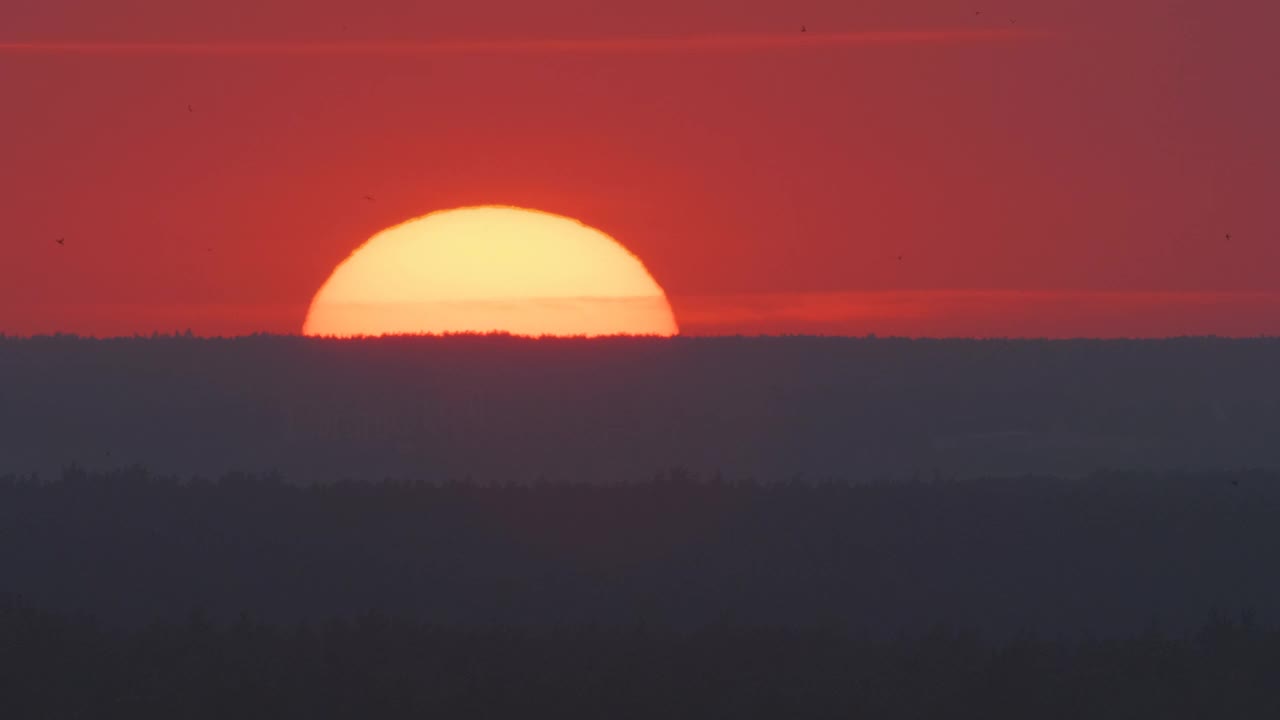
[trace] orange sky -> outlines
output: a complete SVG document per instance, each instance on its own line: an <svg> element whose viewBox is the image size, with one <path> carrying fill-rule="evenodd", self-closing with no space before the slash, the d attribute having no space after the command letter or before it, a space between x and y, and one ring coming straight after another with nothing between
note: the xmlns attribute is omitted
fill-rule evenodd
<svg viewBox="0 0 1280 720"><path fill-rule="evenodd" d="M114 334L190 328L207 334L298 331L312 295L337 263L373 232L433 210L466 204L511 203L576 217L614 236L639 256L671 296L682 331L1038 335L1280 334L1280 220L1272 207L1280 190L1280 102L1272 88L1280 56L1269 36L1280 17L1275 3L1029 1L992 3L952 2L735 2L692 0L620 4L494 0L461 4L279 0L219 2L45 0L6 3L0 18L0 332Z"/></svg>

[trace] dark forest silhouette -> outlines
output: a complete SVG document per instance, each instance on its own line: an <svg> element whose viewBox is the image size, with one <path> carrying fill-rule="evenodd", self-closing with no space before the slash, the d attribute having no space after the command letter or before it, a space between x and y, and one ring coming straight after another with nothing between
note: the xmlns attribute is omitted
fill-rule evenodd
<svg viewBox="0 0 1280 720"><path fill-rule="evenodd" d="M496 336L402 337L350 340L263 336L229 339L169 337L97 340L63 337L0 340L0 467L55 474L70 460L92 469L139 461L161 472L218 474L239 468L278 468L293 478L312 480L406 478L523 481L539 476L559 481L643 480L659 469L676 466L738 478L832 477L853 480L911 477L936 471L963 476L1033 473L1079 475L1104 467L1164 469L1280 468L1280 340L1178 339L1151 341L927 340L811 337L530 339Z"/></svg>
<svg viewBox="0 0 1280 720"><path fill-rule="evenodd" d="M1154 628L1115 640L1051 639L1031 635L992 644L979 635L940 628L918 636L880 641L827 628L800 630L721 625L681 633L641 626L467 631L429 626L371 613L355 619L273 626L244 615L226 624L199 616L131 631L110 630L87 619L47 613L0 601L0 716L16 718L192 718L474 718L523 717L717 720L721 718L969 718L984 720L1150 718L1264 719L1280 715L1280 632L1244 617L1214 617L1191 633L1173 634Z"/></svg>
<svg viewBox="0 0 1280 720"><path fill-rule="evenodd" d="M535 714L557 717L1246 718L1280 716L1280 633L1271 628L1280 614L1280 340L1175 339L1159 341L924 340L828 338L522 339L502 336L404 337L345 341L295 337L203 339L187 335L109 340L0 337L0 472L0 557L0 717L496 717Z"/></svg>
<svg viewBox="0 0 1280 720"><path fill-rule="evenodd" d="M1155 622L1175 630L1190 627L1215 609L1232 613L1253 608L1263 620L1280 617L1280 576L1272 567L1280 552L1280 473L1257 471L1176 474L1101 473L1077 480L1040 477L859 485L795 482L755 484L670 473L641 484L482 486L471 482L289 483L278 477L235 474L215 481L158 477L136 468L100 475L73 468L55 482L11 477L0 481L0 592L20 593L39 608L92 614L111 624L134 625L157 619L176 620L197 609L224 620L244 610L270 623L354 616L370 610L451 627L548 627L589 624L692 628L723 622L796 627L817 623L882 636L947 623L1005 637L1023 630L1114 635Z"/></svg>

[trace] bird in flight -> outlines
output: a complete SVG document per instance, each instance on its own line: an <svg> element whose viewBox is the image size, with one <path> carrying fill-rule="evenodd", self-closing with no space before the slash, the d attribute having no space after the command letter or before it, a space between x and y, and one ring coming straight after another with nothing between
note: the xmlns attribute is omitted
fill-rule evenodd
<svg viewBox="0 0 1280 720"><path fill-rule="evenodd" d="M807 29L805 25L802 25L800 31L801 33L807 32Z"/></svg>
<svg viewBox="0 0 1280 720"><path fill-rule="evenodd" d="M57 245L64 246L65 244L65 238L59 237L56 241Z"/></svg>
<svg viewBox="0 0 1280 720"><path fill-rule="evenodd" d="M1228 242L1229 241L1232 239L1232 235L1229 233L1227 233L1225 234L1225 238Z"/></svg>
<svg viewBox="0 0 1280 720"><path fill-rule="evenodd" d="M371 195L363 195L364 199L371 202L375 201L375 198Z"/></svg>

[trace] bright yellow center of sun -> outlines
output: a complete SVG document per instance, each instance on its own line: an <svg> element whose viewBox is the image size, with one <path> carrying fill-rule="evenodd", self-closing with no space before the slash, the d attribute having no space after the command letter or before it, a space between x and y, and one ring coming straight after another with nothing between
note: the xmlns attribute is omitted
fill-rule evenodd
<svg viewBox="0 0 1280 720"><path fill-rule="evenodd" d="M339 336L506 332L519 335L673 335L679 332L668 299L638 258L608 235L572 219L543 212L510 207L484 206L436 212L377 233L338 266L313 299L303 329L305 335Z"/></svg>

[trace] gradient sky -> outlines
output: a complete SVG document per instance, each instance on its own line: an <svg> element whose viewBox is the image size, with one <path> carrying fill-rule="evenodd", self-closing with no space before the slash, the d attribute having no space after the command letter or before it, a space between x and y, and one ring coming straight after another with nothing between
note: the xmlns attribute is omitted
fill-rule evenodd
<svg viewBox="0 0 1280 720"><path fill-rule="evenodd" d="M198 0L7 0L0 9L0 332L23 334L60 331L105 335L193 328L198 333L298 332L311 297L337 263L377 230L433 210L467 204L512 203L576 217L616 237L640 256L671 298L684 332L1062 335L1280 334L1280 53L1274 40L1280 5L1269 0L1001 0L866 0L660 0L627 4L564 0L474 0L453 5L402 0Z"/></svg>

